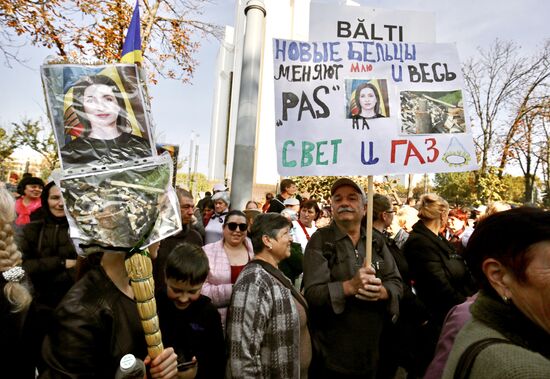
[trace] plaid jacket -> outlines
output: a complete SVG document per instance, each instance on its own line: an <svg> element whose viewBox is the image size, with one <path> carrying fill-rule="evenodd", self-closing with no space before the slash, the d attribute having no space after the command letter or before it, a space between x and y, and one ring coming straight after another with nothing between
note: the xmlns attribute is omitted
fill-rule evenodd
<svg viewBox="0 0 550 379"><path fill-rule="evenodd" d="M299 350L299 316L291 292L259 265L255 264L248 264L243 270L234 286L227 321L227 337L229 356L226 372L226 378L275 378L279 379L292 378L299 378L300 373Z"/></svg>

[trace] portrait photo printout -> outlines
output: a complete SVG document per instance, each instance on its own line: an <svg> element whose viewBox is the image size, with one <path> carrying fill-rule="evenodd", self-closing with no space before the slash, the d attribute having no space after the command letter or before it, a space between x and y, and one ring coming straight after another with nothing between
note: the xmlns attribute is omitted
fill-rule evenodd
<svg viewBox="0 0 550 379"><path fill-rule="evenodd" d="M41 74L46 96L46 102L58 145L61 165L64 170L75 170L82 168L115 166L144 158L152 157L157 155L144 100L143 90L140 83L136 66L127 64L99 65L51 64L41 66Z"/></svg>

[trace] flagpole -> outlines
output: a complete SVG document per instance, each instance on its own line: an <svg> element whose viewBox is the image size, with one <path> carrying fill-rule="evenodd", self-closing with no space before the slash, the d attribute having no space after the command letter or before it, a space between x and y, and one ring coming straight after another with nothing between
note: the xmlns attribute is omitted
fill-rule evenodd
<svg viewBox="0 0 550 379"><path fill-rule="evenodd" d="M155 287L152 272L152 261L147 251L139 251L134 253L125 260L125 265L136 300L137 310L140 317L145 339L147 344L148 354L153 360L160 355L164 349L158 319L155 297ZM139 5L139 1L137 0L123 46L121 62L124 63L136 64L139 79L145 94L146 102L146 112L150 113L150 99L147 91L146 80L146 76L140 65L142 61L142 49L141 42Z"/></svg>

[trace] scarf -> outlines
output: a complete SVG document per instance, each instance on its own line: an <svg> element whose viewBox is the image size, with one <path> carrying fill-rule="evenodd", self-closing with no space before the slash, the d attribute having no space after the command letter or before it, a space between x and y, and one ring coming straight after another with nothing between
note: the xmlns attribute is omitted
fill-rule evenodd
<svg viewBox="0 0 550 379"><path fill-rule="evenodd" d="M24 197L23 196L16 200L15 209L17 214L17 218L15 222L16 225L25 225L31 222L30 215L32 212L36 210L42 206L41 200L40 198L32 200L26 207L23 201Z"/></svg>
<svg viewBox="0 0 550 379"><path fill-rule="evenodd" d="M550 359L550 335L544 330L529 319L512 303L507 304L495 295L482 290L476 300L470 308L472 316L503 335L512 342L517 345L538 353Z"/></svg>
<svg viewBox="0 0 550 379"><path fill-rule="evenodd" d="M210 219L211 220L219 219L219 222L222 223L224 222L224 215L225 217L228 213L229 212L225 211L220 214L214 212Z"/></svg>

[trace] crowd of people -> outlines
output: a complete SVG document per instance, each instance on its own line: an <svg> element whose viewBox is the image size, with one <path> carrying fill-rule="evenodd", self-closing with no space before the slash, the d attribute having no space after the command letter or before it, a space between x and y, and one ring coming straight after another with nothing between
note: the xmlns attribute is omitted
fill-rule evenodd
<svg viewBox="0 0 550 379"><path fill-rule="evenodd" d="M446 200L435 194L424 194L415 204L396 205L384 194L375 194L370 204L362 187L349 178L335 179L330 190L329 208L323 207L317 199L301 197L297 184L290 179L281 180L279 194L267 193L263 203L251 199L242 210L231 207L230 189L220 183L197 202L186 189L177 189L183 231L150 247L156 291L155 296L164 350L156 359L148 356L144 330L125 266L126 253L106 247L86 258L78 257L71 239L60 188L53 182L45 184L39 178L27 177L20 182L14 193L0 187L0 294L2 349L6 378L113 378L123 356L130 353L145 362L149 378L361 378L392 379L400 376L410 378L550 378L550 213L541 209L497 203L471 210L450 207ZM367 247L367 231L372 226L372 246ZM372 207L372 221L366 221L367 208Z"/></svg>

